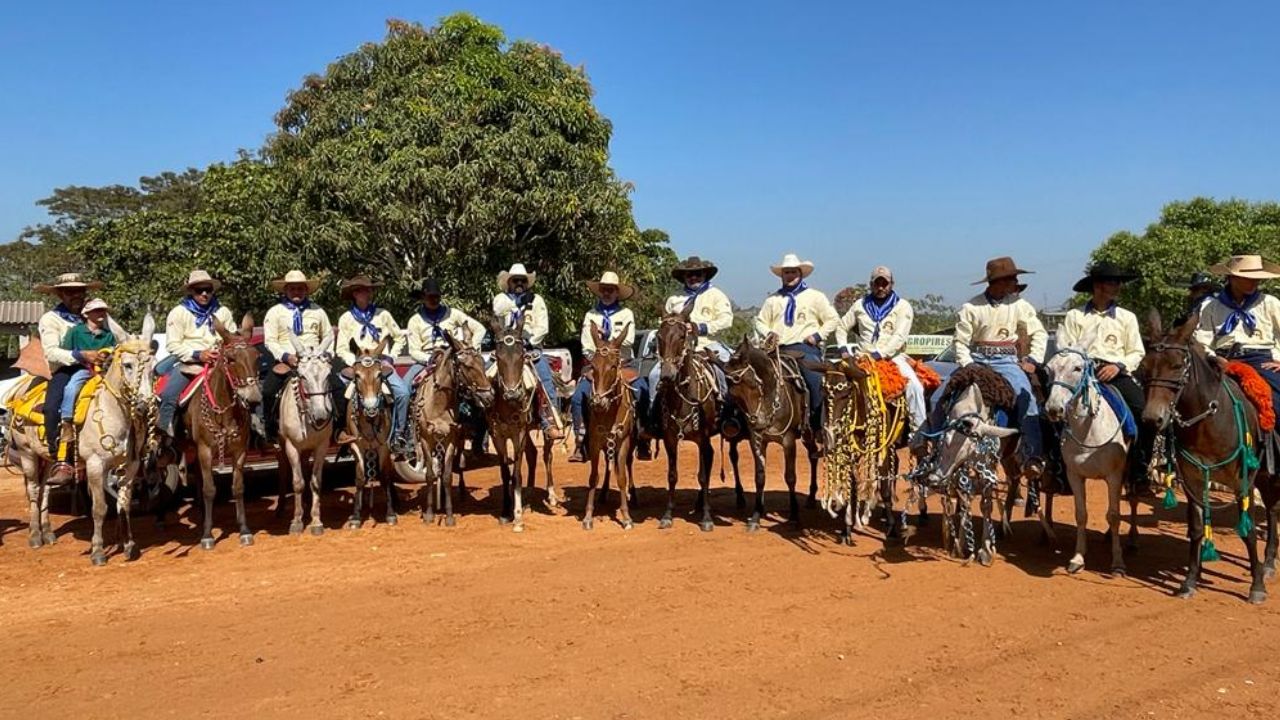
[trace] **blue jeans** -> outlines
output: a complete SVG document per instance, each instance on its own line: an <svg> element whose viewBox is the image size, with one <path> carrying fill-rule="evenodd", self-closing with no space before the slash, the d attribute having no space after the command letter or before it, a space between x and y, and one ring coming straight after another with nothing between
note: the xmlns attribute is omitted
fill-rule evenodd
<svg viewBox="0 0 1280 720"><path fill-rule="evenodd" d="M809 394L809 416L810 426L816 431L821 430L824 404L822 389L823 376L821 372L805 367L805 361L823 362L822 349L807 343L795 343L787 345L780 346L780 350L787 351L800 352L805 356L798 364Z"/></svg>
<svg viewBox="0 0 1280 720"><path fill-rule="evenodd" d="M576 437L580 438L584 437L586 432L585 415L586 403L593 395L593 382L585 376L580 378L571 400L571 411L573 428ZM637 377L630 385L631 391L636 395L638 412L642 412L647 406L649 398L647 378Z"/></svg>
<svg viewBox="0 0 1280 720"><path fill-rule="evenodd" d="M411 377L402 377L393 370L383 376L384 381L390 389L393 397L393 406L391 436L394 437L401 433L406 426L408 410L412 393Z"/></svg>
<svg viewBox="0 0 1280 720"><path fill-rule="evenodd" d="M178 401L180 396L190 384L191 379L182 372L176 356L170 355L156 365L154 375L167 377L166 382L160 397L160 403L158 411L158 424L162 431L172 435L174 418L176 414Z"/></svg>
<svg viewBox="0 0 1280 720"><path fill-rule="evenodd" d="M533 363L533 369L545 393L548 402L554 404L559 402L548 358L539 351L537 359ZM544 430L551 425L551 417L541 417L541 425Z"/></svg>
<svg viewBox="0 0 1280 720"><path fill-rule="evenodd" d="M1010 383L1015 394L1015 420L1020 434L1019 449L1020 460L1025 463L1028 459L1044 457L1038 405L1032 392L1030 381L1018 360L1011 355L1005 356L984 357L975 355L974 360L996 371ZM949 378L934 394L931 400L935 410L930 417L930 428L939 427L946 409L940 406L940 401L949 383Z"/></svg>
<svg viewBox="0 0 1280 720"><path fill-rule="evenodd" d="M64 421L73 419L74 408L77 398L84 385L93 374L92 370L85 368L80 368L72 374L66 385L60 408L60 416Z"/></svg>

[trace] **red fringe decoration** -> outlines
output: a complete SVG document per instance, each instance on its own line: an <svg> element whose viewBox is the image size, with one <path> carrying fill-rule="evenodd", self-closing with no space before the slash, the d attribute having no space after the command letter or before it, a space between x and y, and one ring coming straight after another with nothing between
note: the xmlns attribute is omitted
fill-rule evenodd
<svg viewBox="0 0 1280 720"><path fill-rule="evenodd" d="M1239 383L1246 397L1255 407L1258 411L1260 425L1262 430L1269 432L1275 430L1276 418L1270 386L1253 367L1239 361L1230 361L1225 372Z"/></svg>
<svg viewBox="0 0 1280 720"><path fill-rule="evenodd" d="M908 362L924 389L926 398L930 396L934 391L942 385L942 379L931 367L924 362L908 357Z"/></svg>

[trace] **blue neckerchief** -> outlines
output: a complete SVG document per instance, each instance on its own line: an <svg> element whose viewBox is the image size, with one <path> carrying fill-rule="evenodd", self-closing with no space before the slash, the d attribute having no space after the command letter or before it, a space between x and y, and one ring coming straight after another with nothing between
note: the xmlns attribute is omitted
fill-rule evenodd
<svg viewBox="0 0 1280 720"><path fill-rule="evenodd" d="M353 317L361 326L360 337L362 339L367 335L375 342L380 340L381 331L377 326L373 324L373 319L378 310L375 304L370 304L367 310L362 310L355 304L351 304L350 311Z"/></svg>
<svg viewBox="0 0 1280 720"><path fill-rule="evenodd" d="M207 305L201 305L195 301L193 297L189 296L181 302L181 306L191 312L195 319L195 324L197 329L207 324L212 330L215 313L220 308L220 304L215 296Z"/></svg>
<svg viewBox="0 0 1280 720"><path fill-rule="evenodd" d="M698 297L711 287L709 279L694 287L684 286L684 292L686 298L683 305L683 309L687 309L695 303Z"/></svg>
<svg viewBox="0 0 1280 720"><path fill-rule="evenodd" d="M297 304L292 303L288 298L281 298L281 305L290 310L293 314L293 321L292 323L294 335L300 336L303 331L303 312L311 307L311 301L307 299Z"/></svg>
<svg viewBox="0 0 1280 720"><path fill-rule="evenodd" d="M78 325L84 323L84 318L80 315L72 312L66 308L65 304L60 303L52 310L57 316L73 325Z"/></svg>
<svg viewBox="0 0 1280 720"><path fill-rule="evenodd" d="M512 329L518 323L523 313L523 307L521 303L523 297L523 293L517 293L507 292L506 295L512 301L514 308L509 317L507 327Z"/></svg>
<svg viewBox="0 0 1280 720"><path fill-rule="evenodd" d="M420 306L418 312L421 317L431 325L433 339L444 339L444 332L439 328L439 323L443 321L449 312L448 305L442 304L434 311L429 310L424 306Z"/></svg>
<svg viewBox="0 0 1280 720"><path fill-rule="evenodd" d="M793 288L784 287L777 291L775 294L786 298L786 305L784 313L784 322L787 327L791 327L794 325L797 305L795 299L797 295L807 289L806 283L801 281Z"/></svg>
<svg viewBox="0 0 1280 720"><path fill-rule="evenodd" d="M881 322L890 314L900 299L895 290L881 302L876 301L873 295L869 293L862 298L863 309L875 324L872 338L873 342L879 339Z"/></svg>
<svg viewBox="0 0 1280 720"><path fill-rule="evenodd" d="M999 305L1009 296L1005 296L1005 298L998 299L994 298L990 295L988 291L984 291L983 295L984 297L990 305Z"/></svg>
<svg viewBox="0 0 1280 720"><path fill-rule="evenodd" d="M1250 308L1262 298L1261 291L1256 291L1252 294L1245 297L1243 304L1237 305L1233 299L1228 289L1224 288L1213 296L1226 307L1232 311L1221 325L1217 331L1217 335L1222 336L1229 335L1242 321L1249 335L1253 335L1256 329L1256 318Z"/></svg>
<svg viewBox="0 0 1280 720"><path fill-rule="evenodd" d="M594 309L602 315L602 325L601 330L605 339L611 339L612 333L612 325L611 316L621 309L620 303L616 302L610 305L605 305L598 300Z"/></svg>
<svg viewBox="0 0 1280 720"><path fill-rule="evenodd" d="M1117 305L1115 302L1111 302L1105 310L1099 310L1093 303L1091 299L1084 304L1083 311L1087 314L1094 312L1104 314L1113 319L1116 317L1116 311Z"/></svg>

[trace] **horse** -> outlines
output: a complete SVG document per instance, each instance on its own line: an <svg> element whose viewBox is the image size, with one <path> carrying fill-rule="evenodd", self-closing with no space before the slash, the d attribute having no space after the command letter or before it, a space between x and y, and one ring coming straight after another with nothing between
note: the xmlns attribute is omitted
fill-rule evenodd
<svg viewBox="0 0 1280 720"><path fill-rule="evenodd" d="M447 348L437 352L433 368L416 376L410 413L417 431L416 455L419 467L400 459L395 464L396 472L408 482L428 485L421 517L426 524L434 522L437 505L443 504L445 512L444 525L454 527L452 476L456 469L461 477L461 466L456 460L462 448L465 427L459 415L460 397L465 393L483 409L492 402L492 394L480 352L446 332Z"/></svg>
<svg viewBox="0 0 1280 720"><path fill-rule="evenodd" d="M213 319L213 328L222 341L215 358L203 370L203 383L188 402L183 421L187 444L194 445L202 476L203 515L200 547L211 551L215 544L212 529L214 500L217 493L213 469L230 461L233 479L232 486L241 546L253 545L253 534L247 523L244 495L244 465L250 440L251 407L263 401L258 380L259 351L251 344L254 322L252 314L245 314L236 333L231 332L217 319ZM180 473L185 472L183 447L179 445L175 450L175 464ZM163 469L169 464L161 460L158 468Z"/></svg>
<svg viewBox="0 0 1280 720"><path fill-rule="evenodd" d="M818 457L816 444L811 434L807 432L808 412L805 401L806 393L795 369L785 372L783 360L774 341L767 342L764 348L757 348L745 336L726 365L726 372L730 397L746 420L749 443L755 464L755 503L747 524L748 531L757 531L764 511L765 462L767 445L772 442L780 444L784 452L784 476L788 487L790 512L789 521L793 526L799 526L799 506L796 494L796 440L802 439L808 452L811 472L811 500L816 498Z"/></svg>
<svg viewBox="0 0 1280 720"><path fill-rule="evenodd" d="M697 335L688 329L693 305L689 303L682 313L668 314L662 319L657 334L657 346L660 363L660 383L655 392L662 409L662 436L667 458L668 497L666 509L659 523L661 530L672 527L678 469L678 449L682 440L689 440L697 445L699 459L698 479L699 489L695 511L701 513L700 529L709 533L714 527L711 510L709 486L714 453L711 440L717 433L719 417L716 393L717 385L711 360L696 351Z"/></svg>
<svg viewBox="0 0 1280 720"><path fill-rule="evenodd" d="M1084 479L1104 478L1108 487L1108 505L1107 518L1112 547L1112 575L1124 576L1126 572L1120 540L1120 498L1125 478L1128 450L1131 440L1122 434L1122 422L1105 398L1094 372L1094 362L1082 348L1090 346L1091 339L1087 335L1076 347L1062 349L1045 363L1052 382L1044 410L1051 422L1065 422L1061 443L1064 466L1074 499L1077 530L1075 554L1068 563L1067 572L1074 574L1084 569L1088 518ZM1137 532L1137 497L1131 493L1129 544L1135 544Z"/></svg>
<svg viewBox="0 0 1280 720"><path fill-rule="evenodd" d="M373 495L369 483L380 481L385 494L387 506L385 521L389 526L397 524L396 495L389 445L392 409L387 401L384 385L382 357L391 341L390 336L384 336L374 348L366 350L359 347L353 338L349 346L357 359L351 367L352 374L351 385L355 402L349 403L346 421L348 432L357 439L351 446L356 466L356 486L352 514L345 525L349 529L360 529L363 519L363 504L366 494Z"/></svg>
<svg viewBox="0 0 1280 720"><path fill-rule="evenodd" d="M89 397L85 423L77 432L74 440L79 460L83 464L91 500L94 529L91 542L90 561L95 566L105 565L107 560L104 548L103 528L107 507L108 483L118 477L117 502L120 552L129 560L137 559L138 551L132 533L130 514L132 488L153 437L156 404L152 384L154 360L151 347L155 319L147 314L141 335L124 337L111 351L102 368L102 380ZM39 431L41 423L32 422L15 413L10 420L10 439L24 476L30 510L28 545L34 549L56 541L48 513L48 488L45 481L45 467L50 461L45 442ZM13 397L22 397L35 384L34 376L15 390Z"/></svg>
<svg viewBox="0 0 1280 720"><path fill-rule="evenodd" d="M633 439L636 417L635 403L626 371L623 367L622 348L631 323L626 324L613 340L606 340L598 326L592 321L589 328L597 350L591 360L594 384L588 416L588 455L591 467L585 512L582 524L585 530L592 530L596 489L599 478L599 459L602 451L606 457L605 476L606 487L611 473L616 473L620 498L620 524L626 531L634 527L628 505L631 488L631 465L633 458Z"/></svg>
<svg viewBox="0 0 1280 720"><path fill-rule="evenodd" d="M1160 433L1169 433L1172 447L1166 447L1187 499L1189 560L1186 578L1175 594L1183 599L1195 595L1203 561L1217 557L1212 541L1210 483L1215 483L1233 490L1240 509L1240 521L1236 528L1247 549L1252 580L1248 600L1253 605L1266 601L1265 581L1274 578L1277 546L1277 504L1280 494L1273 468L1260 468L1256 454L1265 442L1254 405L1244 400L1242 387L1209 358L1204 348L1191 338L1198 325L1198 313L1166 334L1162 332L1159 314L1151 314L1151 335L1161 339L1149 349L1140 367L1146 379L1146 407L1142 419L1153 424ZM1265 560L1259 563L1255 530L1249 511L1254 487L1260 492L1266 513L1267 531Z"/></svg>
<svg viewBox="0 0 1280 720"><path fill-rule="evenodd" d="M535 487L537 452L530 433L538 426L533 410L536 403L537 384L528 368L523 338L524 315L520 314L514 326L508 327L498 319L493 320L492 329L495 340L493 376L491 380L493 391L493 403L487 414L488 427L499 456L503 490L500 521L505 523L509 517L515 532L523 532L523 506L521 460L528 466L528 488ZM547 505L554 508L559 504L552 468L553 440L544 438L542 458L547 477Z"/></svg>
<svg viewBox="0 0 1280 720"><path fill-rule="evenodd" d="M845 360L824 370L823 385L825 400L824 434L826 451L823 458L827 468L827 485L822 504L833 517L844 514L844 527L840 537L845 544L852 545L854 529L866 526L877 503L883 507L887 538L895 539L901 536L900 517L894 511L895 487L898 470L897 449L905 435L906 401L903 395L886 402L877 376L873 370L856 362Z"/></svg>
<svg viewBox="0 0 1280 720"><path fill-rule="evenodd" d="M295 496L294 514L289 530L290 534L301 534L304 528L302 520L305 484L303 476L304 460L309 461L310 469L311 504L309 528L312 535L319 536L324 532L321 516L322 475L331 438L334 419L334 402L330 392L329 379L332 367L329 352L334 341L332 335L326 336L318 348L304 347L294 335L289 338L298 364L280 393L279 432L280 448L277 454L281 481L281 490L277 508L278 515L283 510L286 494L284 467L286 458L291 469L292 485Z"/></svg>

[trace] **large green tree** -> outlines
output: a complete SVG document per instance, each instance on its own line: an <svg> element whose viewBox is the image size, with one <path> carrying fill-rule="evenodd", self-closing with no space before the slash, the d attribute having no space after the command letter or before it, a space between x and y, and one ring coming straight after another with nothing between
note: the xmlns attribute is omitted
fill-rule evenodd
<svg viewBox="0 0 1280 720"><path fill-rule="evenodd" d="M1254 203L1241 200L1216 201L1206 197L1166 204L1159 219L1140 234L1124 231L1114 234L1092 252L1091 261L1112 261L1142 274L1142 281L1127 285L1122 292L1122 303L1143 315L1150 309L1156 309L1166 316L1175 315L1184 308L1186 290L1180 285L1194 272L1204 270L1234 254L1262 254L1272 259L1280 258L1280 204L1269 202Z"/></svg>

